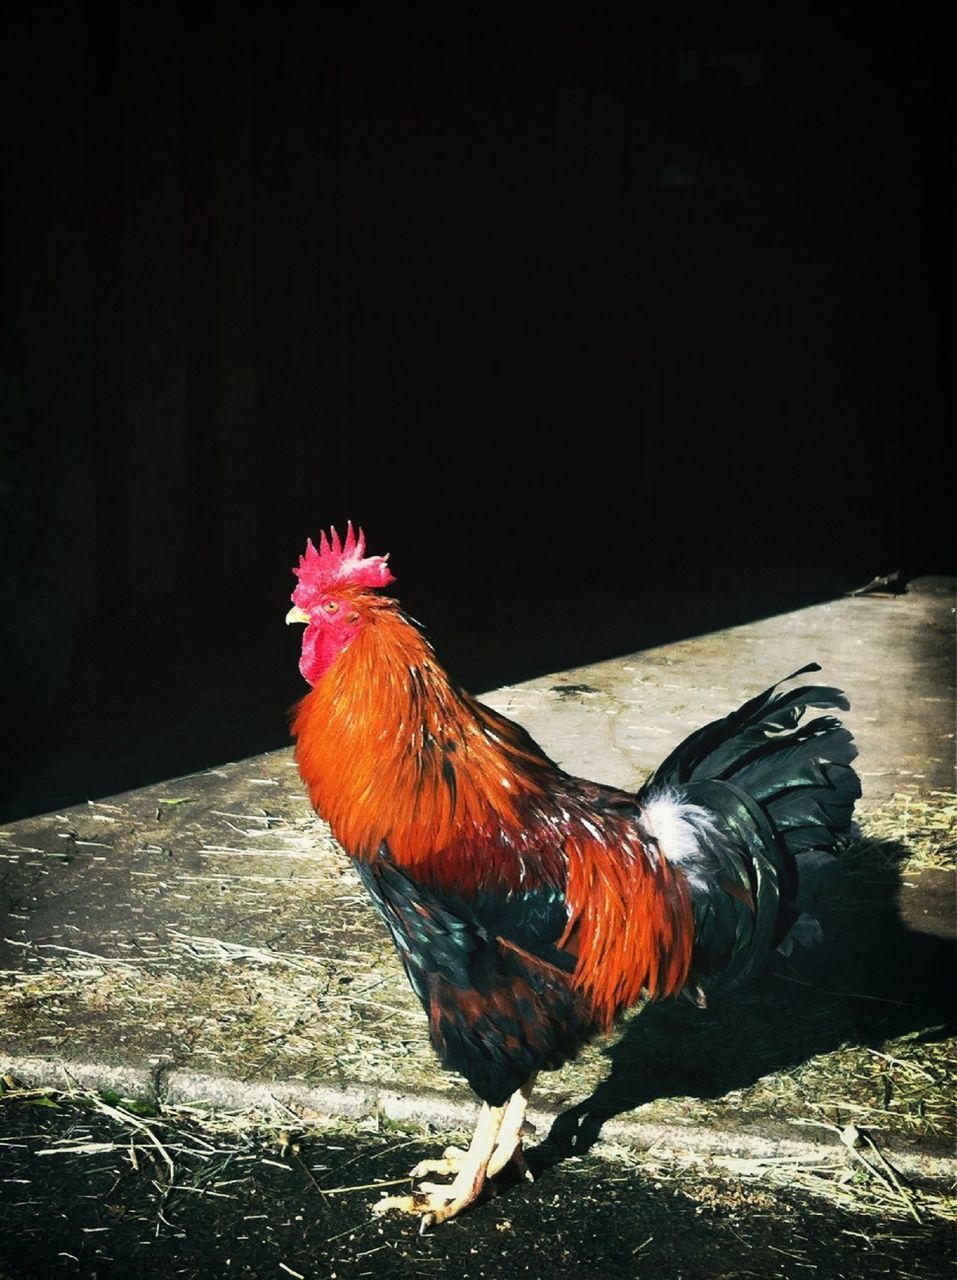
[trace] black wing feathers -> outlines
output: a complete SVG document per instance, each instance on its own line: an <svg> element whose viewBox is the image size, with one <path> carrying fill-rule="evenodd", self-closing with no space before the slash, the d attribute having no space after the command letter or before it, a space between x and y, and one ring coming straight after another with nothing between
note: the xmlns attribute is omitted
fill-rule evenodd
<svg viewBox="0 0 957 1280"><path fill-rule="evenodd" d="M476 1093L491 1105L500 1105L537 1070L560 1067L592 1032L592 1024L582 998L574 992L567 978L576 963L553 945L566 925L566 907L554 891L539 890L511 895L482 892L472 902L422 885L394 863L385 848L374 862L355 864L365 886L389 928L411 984L428 1015L433 1045L445 1066L462 1074Z"/></svg>

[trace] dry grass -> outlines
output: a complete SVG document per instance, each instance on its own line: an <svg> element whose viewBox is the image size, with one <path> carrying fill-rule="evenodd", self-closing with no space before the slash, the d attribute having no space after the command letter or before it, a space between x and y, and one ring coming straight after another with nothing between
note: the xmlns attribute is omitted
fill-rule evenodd
<svg viewBox="0 0 957 1280"><path fill-rule="evenodd" d="M876 1135L917 1139L955 1139L954 1084L957 1055L952 1037L929 1042L918 1032L885 1043L880 1051L869 1046L845 1045L832 1053L816 1056L791 1071L769 1077L758 1086L773 1097L773 1108L778 1115L808 1117L804 1122L823 1123L839 1131L849 1125L865 1126Z"/></svg>
<svg viewBox="0 0 957 1280"><path fill-rule="evenodd" d="M878 1143L867 1133L851 1125L839 1130L823 1125L839 1139L840 1145L822 1146L820 1156L796 1156L749 1158L734 1156L701 1156L691 1153L636 1152L619 1144L605 1143L596 1150L607 1158L665 1182L673 1182L688 1194L690 1185L699 1189L690 1193L700 1200L710 1199L708 1188L714 1187L717 1196L721 1187L739 1181L748 1185L798 1192L817 1197L868 1220L926 1222L930 1221L957 1222L957 1197L947 1189L912 1185L882 1152Z"/></svg>
<svg viewBox="0 0 957 1280"><path fill-rule="evenodd" d="M923 796L916 787L909 791L897 792L889 802L877 809L864 811L858 818L862 839L850 847L849 856L861 864L895 866L903 870L918 870L930 868L957 869L957 795L939 790ZM903 848L906 856L903 864L891 852L896 847Z"/></svg>

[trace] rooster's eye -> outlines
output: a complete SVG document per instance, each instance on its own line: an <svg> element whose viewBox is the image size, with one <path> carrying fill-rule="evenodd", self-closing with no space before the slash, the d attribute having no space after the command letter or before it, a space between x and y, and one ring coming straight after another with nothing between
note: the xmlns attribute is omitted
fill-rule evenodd
<svg viewBox="0 0 957 1280"><path fill-rule="evenodd" d="M335 613L338 609L338 602L331 600L325 603L324 608L329 613Z"/></svg>

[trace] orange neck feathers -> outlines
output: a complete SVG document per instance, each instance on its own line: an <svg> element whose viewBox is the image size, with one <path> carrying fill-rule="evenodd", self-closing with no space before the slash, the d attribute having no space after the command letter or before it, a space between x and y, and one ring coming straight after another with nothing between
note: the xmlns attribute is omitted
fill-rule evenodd
<svg viewBox="0 0 957 1280"><path fill-rule="evenodd" d="M375 856L384 841L399 864L422 871L443 882L486 882L496 867L494 847L480 868L461 866L477 846L500 846L523 830L525 813L542 792L542 773L554 767L520 730L453 685L440 667L428 642L392 604L380 608L299 705L292 728L297 738L297 760L313 804L346 850L362 860ZM504 885L518 887L520 874L514 859L499 866Z"/></svg>

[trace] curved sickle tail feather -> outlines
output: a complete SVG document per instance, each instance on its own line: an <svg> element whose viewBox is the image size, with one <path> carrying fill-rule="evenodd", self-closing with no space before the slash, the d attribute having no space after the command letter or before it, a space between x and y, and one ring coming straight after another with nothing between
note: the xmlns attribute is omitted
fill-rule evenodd
<svg viewBox="0 0 957 1280"><path fill-rule="evenodd" d="M811 663L752 699L730 715L704 726L678 745L638 793L644 820L667 858L680 864L691 884L696 929L693 980L736 986L748 978L772 949L784 943L800 914L796 907L799 866L832 854L838 842L849 834L854 806L862 791L852 763L858 753L850 732L831 714L801 722L807 708L848 710L849 704L841 690L811 684L781 692L787 681L821 667Z"/></svg>

